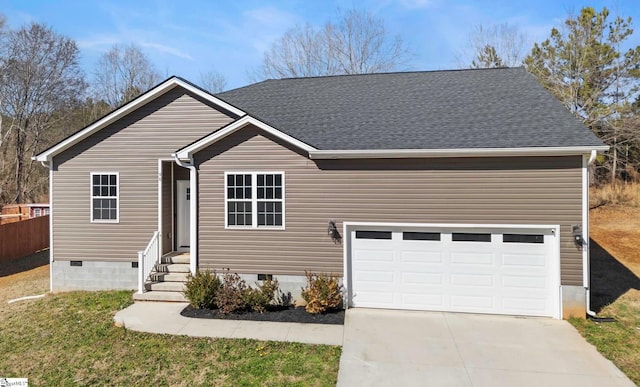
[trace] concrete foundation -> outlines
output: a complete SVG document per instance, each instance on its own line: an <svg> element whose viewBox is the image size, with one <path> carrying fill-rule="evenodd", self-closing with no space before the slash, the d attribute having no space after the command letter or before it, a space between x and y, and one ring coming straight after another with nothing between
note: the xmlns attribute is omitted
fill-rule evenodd
<svg viewBox="0 0 640 387"><path fill-rule="evenodd" d="M51 263L52 291L91 290L137 289L138 285L138 268L133 268L131 262L109 262L81 261L83 266L72 266L70 261L55 261Z"/></svg>
<svg viewBox="0 0 640 387"><path fill-rule="evenodd" d="M572 317L586 318L586 289L581 286L572 286L564 285L561 286L562 314L562 319L568 319Z"/></svg>

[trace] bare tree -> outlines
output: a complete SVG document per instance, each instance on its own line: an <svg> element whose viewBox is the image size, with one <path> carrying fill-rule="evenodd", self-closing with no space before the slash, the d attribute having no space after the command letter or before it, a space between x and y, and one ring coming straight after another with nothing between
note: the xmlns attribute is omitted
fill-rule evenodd
<svg viewBox="0 0 640 387"><path fill-rule="evenodd" d="M265 52L261 68L257 72L257 78L273 78L372 73L390 71L397 69L406 63L409 53L400 37L390 35L381 19L376 18L369 12L361 10L349 10L345 12L338 10L336 22L329 21L321 28L315 28L309 24L295 27L288 31Z"/></svg>
<svg viewBox="0 0 640 387"><path fill-rule="evenodd" d="M0 45L0 71L2 78L0 85L0 113L8 124L3 126L0 132L2 158L0 168L0 200L5 203L20 202L29 199L33 200L44 192L46 176L44 169L32 163L31 158L36 152L58 140L52 133L52 128L65 119L65 113L85 91L86 87L84 76L78 65L78 49L74 41L58 34L46 26L34 23L17 30L10 30L6 32Z"/></svg>
<svg viewBox="0 0 640 387"><path fill-rule="evenodd" d="M510 67L521 66L527 51L530 46L529 39L526 34L520 31L517 26L505 23L503 24L487 26L480 25L476 26L470 34L468 42L464 52L458 54L458 60L460 67L483 68Z"/></svg>
<svg viewBox="0 0 640 387"><path fill-rule="evenodd" d="M219 72L212 70L200 74L200 86L206 90L211 93L218 93L224 91L227 85L227 81L225 77Z"/></svg>
<svg viewBox="0 0 640 387"><path fill-rule="evenodd" d="M124 46L115 45L99 59L94 75L93 90L96 99L102 99L113 108L117 107L133 99L157 84L161 79L161 77L142 49L135 45Z"/></svg>

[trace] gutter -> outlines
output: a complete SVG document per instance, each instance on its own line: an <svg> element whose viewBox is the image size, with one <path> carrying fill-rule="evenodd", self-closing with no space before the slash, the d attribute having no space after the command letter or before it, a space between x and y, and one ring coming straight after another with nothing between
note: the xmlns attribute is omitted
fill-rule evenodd
<svg viewBox="0 0 640 387"><path fill-rule="evenodd" d="M592 152L609 150L608 146L589 147L581 146L575 147L539 147L517 148L472 148L450 149L394 149L364 150L309 150L309 159L347 159L370 158L444 158L467 157L499 157L522 156L560 156L592 154L592 158L596 159Z"/></svg>
<svg viewBox="0 0 640 387"><path fill-rule="evenodd" d="M182 161L175 152L171 154L178 166L191 170L190 171L190 210L190 244L189 248L190 258L190 271L194 276L197 268L196 263L198 246L197 243L197 225L198 221L197 206L198 201L197 184L197 169L194 163L193 157L191 154L188 162Z"/></svg>

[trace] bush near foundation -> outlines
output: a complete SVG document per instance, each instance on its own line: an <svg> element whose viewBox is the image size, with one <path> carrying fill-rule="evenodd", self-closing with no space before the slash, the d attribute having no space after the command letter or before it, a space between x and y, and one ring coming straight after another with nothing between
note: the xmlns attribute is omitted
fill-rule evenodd
<svg viewBox="0 0 640 387"><path fill-rule="evenodd" d="M208 270L197 270L194 276L189 272L186 284L185 283L186 288L184 292L185 296L189 301L192 307L198 309L204 309L202 308L212 309L216 307L216 298L222 284L221 280L214 271L213 273Z"/></svg>
<svg viewBox="0 0 640 387"><path fill-rule="evenodd" d="M317 274L305 271L307 282L307 286L302 288L301 296L306 302L305 310L309 313L316 314L323 313L329 310L338 308L341 304L343 300L343 288L337 275L323 273Z"/></svg>

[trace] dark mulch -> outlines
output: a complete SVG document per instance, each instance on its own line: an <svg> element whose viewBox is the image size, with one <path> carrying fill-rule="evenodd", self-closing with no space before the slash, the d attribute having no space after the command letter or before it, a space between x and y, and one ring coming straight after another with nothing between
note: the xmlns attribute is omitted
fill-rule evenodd
<svg viewBox="0 0 640 387"><path fill-rule="evenodd" d="M212 310L208 309L196 309L189 305L181 312L182 316L194 318L240 320L263 321L306 323L329 324L344 324L344 310L334 310L326 313L314 315L306 312L304 307L274 308L268 310L262 313L254 312L248 312L225 314L216 309Z"/></svg>

